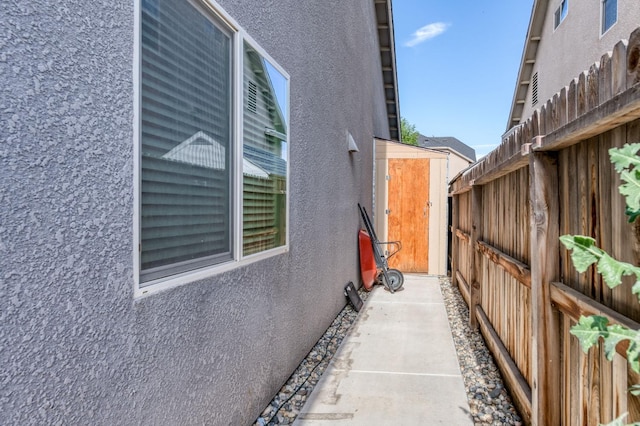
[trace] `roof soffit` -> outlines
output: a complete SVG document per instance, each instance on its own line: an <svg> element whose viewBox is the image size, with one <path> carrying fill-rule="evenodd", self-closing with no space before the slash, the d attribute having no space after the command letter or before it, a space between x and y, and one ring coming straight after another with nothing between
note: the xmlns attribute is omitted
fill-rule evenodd
<svg viewBox="0 0 640 426"><path fill-rule="evenodd" d="M400 140L400 120L398 90L396 66L395 46L391 0L373 0L376 15L378 38L382 70L382 80L384 87L387 115L389 127L390 138L394 140Z"/></svg>
<svg viewBox="0 0 640 426"><path fill-rule="evenodd" d="M517 78L515 85L513 99L507 125L506 132L520 121L533 71L537 57L538 48L541 38L549 2L549 0L534 0L531 16L527 32Z"/></svg>

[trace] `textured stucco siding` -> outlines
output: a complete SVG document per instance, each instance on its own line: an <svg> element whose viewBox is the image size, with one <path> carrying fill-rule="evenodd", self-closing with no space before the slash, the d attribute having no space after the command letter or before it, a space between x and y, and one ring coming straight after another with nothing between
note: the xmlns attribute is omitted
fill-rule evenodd
<svg viewBox="0 0 640 426"><path fill-rule="evenodd" d="M549 2L533 74L538 71L538 105L531 106L531 84L528 91L521 120L522 123L529 118L535 109L539 109L542 105L594 63L599 63L602 55L611 50L619 40L628 38L630 34L640 23L640 6L637 0L618 0L618 20L605 34L601 35L601 0L569 0L567 16L554 31L554 14L561 0L555 0Z"/></svg>
<svg viewBox="0 0 640 426"><path fill-rule="evenodd" d="M373 136L388 138L373 2L368 0L300 2L296 0L219 1L223 7L291 76L290 110L290 252L137 300L133 296L133 166L133 73L134 19L133 2L37 1L6 4L0 19L0 214L0 424L251 424L346 302L341 290L347 281L359 281L356 234L359 224L356 202L372 205ZM348 155L346 133L351 132L361 152Z"/></svg>

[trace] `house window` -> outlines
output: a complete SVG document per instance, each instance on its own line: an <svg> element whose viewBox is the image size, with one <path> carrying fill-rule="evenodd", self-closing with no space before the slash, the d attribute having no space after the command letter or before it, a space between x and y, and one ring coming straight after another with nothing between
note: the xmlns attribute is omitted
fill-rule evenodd
<svg viewBox="0 0 640 426"><path fill-rule="evenodd" d="M536 106L538 102L538 72L537 72L532 75L531 91L531 99L532 107Z"/></svg>
<svg viewBox="0 0 640 426"><path fill-rule="evenodd" d="M617 0L602 0L602 35L617 22Z"/></svg>
<svg viewBox="0 0 640 426"><path fill-rule="evenodd" d="M558 8L556 9L554 17L554 29L557 28L567 15L568 11L568 0L562 0Z"/></svg>
<svg viewBox="0 0 640 426"><path fill-rule="evenodd" d="M191 271L245 261L247 256L287 245L287 228L288 124L288 76L240 31L236 33L212 12L211 6L191 0L140 0L139 162L139 267L141 287ZM242 46L244 55L236 55L236 42ZM233 188L243 188L239 194Z"/></svg>

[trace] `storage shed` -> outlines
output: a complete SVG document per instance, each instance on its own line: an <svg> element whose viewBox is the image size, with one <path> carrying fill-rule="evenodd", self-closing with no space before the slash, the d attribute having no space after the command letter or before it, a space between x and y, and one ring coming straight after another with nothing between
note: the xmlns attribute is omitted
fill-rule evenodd
<svg viewBox="0 0 640 426"><path fill-rule="evenodd" d="M378 238L383 241L398 240L402 242L402 250L390 259L390 266L405 272L418 272L441 275L446 273L447 221L447 171L448 153L403 144L390 141L376 139L375 144L375 225Z"/></svg>

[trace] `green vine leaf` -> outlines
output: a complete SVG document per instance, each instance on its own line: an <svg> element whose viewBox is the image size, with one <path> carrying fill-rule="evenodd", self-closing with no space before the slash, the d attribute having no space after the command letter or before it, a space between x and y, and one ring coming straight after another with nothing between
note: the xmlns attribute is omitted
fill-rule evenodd
<svg viewBox="0 0 640 426"><path fill-rule="evenodd" d="M632 289L632 293L638 295L640 298L640 268L629 263L619 261L609 256L606 252L602 251L602 254L598 262L598 272L602 274L605 281L610 288L614 288L618 285L622 283L622 276L630 276L635 275L637 280Z"/></svg>
<svg viewBox="0 0 640 426"><path fill-rule="evenodd" d="M619 187L619 191L626 199L626 203L629 209L634 211L640 209L640 170L635 169L632 171L626 171L621 173L621 178L624 183Z"/></svg>
<svg viewBox="0 0 640 426"><path fill-rule="evenodd" d="M600 424L600 426L626 426L626 424L623 420L627 417L628 413L625 413L613 421L605 425Z"/></svg>
<svg viewBox="0 0 640 426"><path fill-rule="evenodd" d="M638 336L636 335L635 339L631 341L629 347L627 351L627 356L628 362L633 371L640 374L640 345L638 341Z"/></svg>
<svg viewBox="0 0 640 426"><path fill-rule="evenodd" d="M597 270L610 288L614 288L622 283L622 276L628 276L635 275L637 280L632 289L632 293L636 295L640 302L640 268L628 263L618 261L612 257L603 250L596 246L596 242L594 238L577 235L565 235L560 237L560 240L567 249L571 251L571 258L575 268L578 272L583 273L593 264L597 262Z"/></svg>
<svg viewBox="0 0 640 426"><path fill-rule="evenodd" d="M640 208L640 156L637 155L640 150L640 142L633 144L627 144L620 148L613 148L609 150L610 158L617 172L619 172L623 183L619 188L620 193L625 196L627 207L627 213L630 217L629 221L634 221Z"/></svg>
<svg viewBox="0 0 640 426"><path fill-rule="evenodd" d="M636 143L634 144L627 144L620 148L611 148L609 151L610 159L614 166L617 172L621 172L625 169L631 168L632 166L636 167L640 167L640 158L638 155L638 151L640 151L640 143Z"/></svg>
<svg viewBox="0 0 640 426"><path fill-rule="evenodd" d="M608 319L601 316L594 315L587 317L581 316L578 323L572 327L570 333L577 337L584 352L587 353L590 348L598 344L601 337L604 342L604 348L607 359L611 362L616 352L616 346L623 341L629 341L629 345L627 351L627 359L630 366L635 372L640 373L640 335L637 330L633 330L618 324L608 325ZM640 392L640 385L637 390Z"/></svg>
<svg viewBox="0 0 640 426"><path fill-rule="evenodd" d="M593 315L588 317L581 316L578 323L571 328L571 334L577 337L584 352L587 353L590 348L598 343L600 337L606 338L608 335L607 325L608 321L605 317Z"/></svg>
<svg viewBox="0 0 640 426"><path fill-rule="evenodd" d="M604 344L605 354L608 360L611 361L616 353L616 347L619 342L626 340L634 341L637 339L637 335L636 331L620 325L619 324L615 324L607 327L608 331L607 335L604 339Z"/></svg>
<svg viewBox="0 0 640 426"><path fill-rule="evenodd" d="M605 252L603 252L598 262L597 269L611 289L622 283L622 276L628 269L627 265L614 259Z"/></svg>
<svg viewBox="0 0 640 426"><path fill-rule="evenodd" d="M629 217L628 220L629 223L634 223L639 216L640 218L640 210L635 210L635 211L631 209L627 206L625 212L625 214Z"/></svg>
<svg viewBox="0 0 640 426"><path fill-rule="evenodd" d="M640 384L634 384L629 388L629 392L633 394L635 396L640 396Z"/></svg>
<svg viewBox="0 0 640 426"><path fill-rule="evenodd" d="M599 258L602 254L600 249L595 246L596 240L589 237L577 235L564 235L560 237L560 239L567 249L572 251L571 256L574 266L578 272L583 273L593 264L597 262Z"/></svg>

